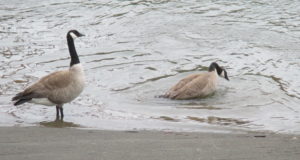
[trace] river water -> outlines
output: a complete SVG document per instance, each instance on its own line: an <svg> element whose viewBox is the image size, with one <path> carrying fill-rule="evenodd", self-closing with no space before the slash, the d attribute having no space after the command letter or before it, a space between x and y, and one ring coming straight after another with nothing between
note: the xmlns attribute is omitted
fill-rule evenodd
<svg viewBox="0 0 300 160"><path fill-rule="evenodd" d="M87 36L76 40L75 44L86 73L87 85L81 96L71 103L64 106L66 124L87 128L122 130L134 129L139 130L148 129L178 131L227 131L236 130L265 131L300 134L300 128L300 10L300 2L296 0L241 0L237 1L217 0L134 0L130 1L120 0L88 0L47 0L43 1L29 0L24 1L14 0L0 0L0 126L19 126L38 125L51 126L55 117L55 108L29 104L18 106L12 106L11 97L39 78L54 71L68 68L70 62L65 36L68 30L76 29ZM157 98L180 79L190 74L206 71L209 64L215 61L226 68L230 81L220 78L218 90L213 96L204 99L186 100L172 100Z"/></svg>

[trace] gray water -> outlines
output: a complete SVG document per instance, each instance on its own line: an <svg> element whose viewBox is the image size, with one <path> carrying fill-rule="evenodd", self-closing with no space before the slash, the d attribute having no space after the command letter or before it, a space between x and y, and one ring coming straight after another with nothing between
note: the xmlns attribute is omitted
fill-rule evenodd
<svg viewBox="0 0 300 160"><path fill-rule="evenodd" d="M187 1L173 0L135 0L131 1L119 0L85 1L77 0L48 0L44 1L28 0L24 1L14 0L0 0L0 9L0 126L22 126L35 125L52 126L55 115L55 108L31 104L12 106L11 97L39 78L54 71L68 68L70 62L65 36L68 30L76 29L86 35L75 42L81 61L85 68L87 83L85 90L75 101L64 106L66 126L121 130L135 129L140 130L147 129L181 131L221 131L234 130L265 131L300 134L300 36L300 2L296 0L241 0L237 1L217 0L191 0ZM228 71L230 82L220 78L217 92L212 96L204 99L186 100L180 101L156 98L182 78L188 75L205 71L208 65L215 60Z"/></svg>

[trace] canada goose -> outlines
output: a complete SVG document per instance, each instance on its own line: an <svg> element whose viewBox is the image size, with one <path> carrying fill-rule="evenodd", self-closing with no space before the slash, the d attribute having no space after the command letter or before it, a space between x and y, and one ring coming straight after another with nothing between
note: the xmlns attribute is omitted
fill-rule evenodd
<svg viewBox="0 0 300 160"><path fill-rule="evenodd" d="M215 91L217 83L217 79L218 75L223 77L229 81L226 70L220 67L217 63L213 62L209 67L208 72L196 74L192 74L178 82L177 84L167 91L167 93L162 97L168 98L181 100L186 99L199 98L207 96L211 94Z"/></svg>
<svg viewBox="0 0 300 160"><path fill-rule="evenodd" d="M76 98L83 90L84 86L84 72L79 60L75 47L74 42L74 38L85 36L76 30L70 30L66 35L71 60L69 69L55 72L43 77L38 81L25 89L24 91L17 94L12 98L12 101L17 101L13 103L15 106L20 105L27 102L32 103L45 105L50 106L56 106L56 118L59 119L59 111L62 120L64 116L63 111L63 104L70 102Z"/></svg>

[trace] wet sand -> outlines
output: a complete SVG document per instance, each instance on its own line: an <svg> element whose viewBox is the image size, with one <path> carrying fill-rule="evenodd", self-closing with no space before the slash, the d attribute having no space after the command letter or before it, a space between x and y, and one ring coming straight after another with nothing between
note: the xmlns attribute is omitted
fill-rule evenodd
<svg viewBox="0 0 300 160"><path fill-rule="evenodd" d="M238 160L245 159L270 160L281 159L297 160L300 156L300 135L290 135L259 133L233 134L211 133L186 133L146 131L112 131L84 130L65 128L24 127L0 127L0 160L41 160L39 159L47 160L60 159L69 160L95 159L108 160L131 160L135 159L146 160L166 159L175 160L181 160L223 159Z"/></svg>

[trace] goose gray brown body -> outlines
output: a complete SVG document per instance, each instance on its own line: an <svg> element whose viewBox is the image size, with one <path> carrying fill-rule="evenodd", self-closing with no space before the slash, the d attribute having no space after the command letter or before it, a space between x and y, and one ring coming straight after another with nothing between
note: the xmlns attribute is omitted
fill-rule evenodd
<svg viewBox="0 0 300 160"><path fill-rule="evenodd" d="M70 54L71 58L71 61L69 69L55 72L48 75L42 78L38 81L25 89L24 91L19 93L11 99L14 101L14 105L20 105L27 102L32 103L45 105L50 106L56 106L56 113L58 119L59 117L59 111L62 120L64 115L63 112L63 104L70 102L76 98L83 91L85 78L84 77L84 72L79 60L75 47L74 43L74 39L77 37L85 36L84 35L75 30L72 30L67 33L67 40Z"/></svg>
<svg viewBox="0 0 300 160"><path fill-rule="evenodd" d="M217 84L218 76L222 76L229 81L226 70L220 67L217 63L213 62L210 66L208 72L201 73L197 74L192 74L181 80L175 85L170 89L167 92L163 97L173 99L181 100L185 99L189 99L205 97L215 92Z"/></svg>

